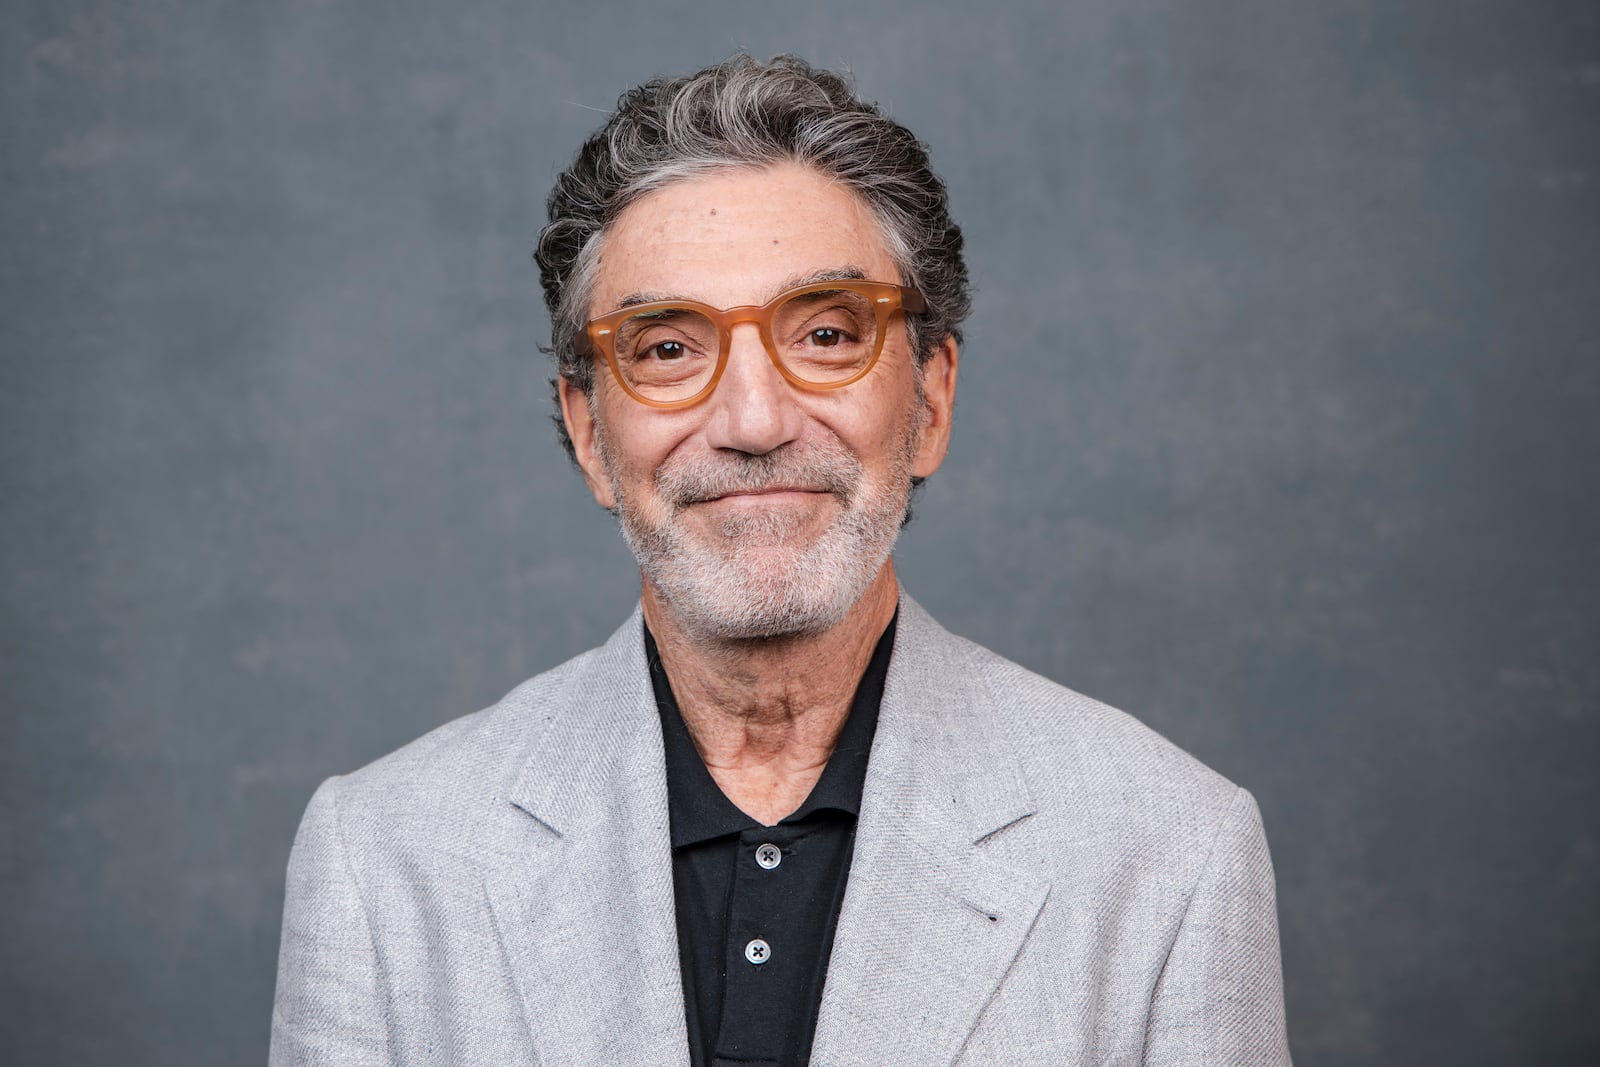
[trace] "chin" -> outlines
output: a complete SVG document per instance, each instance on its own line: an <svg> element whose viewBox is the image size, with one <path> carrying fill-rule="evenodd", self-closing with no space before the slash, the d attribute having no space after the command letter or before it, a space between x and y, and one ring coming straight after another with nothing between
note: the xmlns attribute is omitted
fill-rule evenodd
<svg viewBox="0 0 1600 1067"><path fill-rule="evenodd" d="M865 554L847 538L824 538L804 549L747 548L726 554L680 550L667 560L636 551L648 580L686 629L705 638L728 642L817 635L834 628L849 615L887 560L893 541Z"/></svg>

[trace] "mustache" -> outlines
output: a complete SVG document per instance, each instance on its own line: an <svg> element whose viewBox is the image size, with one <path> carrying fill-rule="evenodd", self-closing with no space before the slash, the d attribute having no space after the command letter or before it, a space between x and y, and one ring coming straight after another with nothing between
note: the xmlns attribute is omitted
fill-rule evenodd
<svg viewBox="0 0 1600 1067"><path fill-rule="evenodd" d="M830 493L848 499L855 491L863 475L861 463L841 444L830 442L804 446L790 444L764 454L730 453L726 458L670 461L655 472L656 487L664 498L681 507L735 493L763 492L778 489L797 489Z"/></svg>

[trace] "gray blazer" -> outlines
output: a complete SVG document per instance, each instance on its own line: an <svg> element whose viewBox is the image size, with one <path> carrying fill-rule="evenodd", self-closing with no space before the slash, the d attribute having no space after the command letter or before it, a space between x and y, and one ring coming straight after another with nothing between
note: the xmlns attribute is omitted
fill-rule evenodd
<svg viewBox="0 0 1600 1067"><path fill-rule="evenodd" d="M854 856L817 1024L813 1064L979 1064L1212 1065L1287 1064L1273 873L1253 798L1123 713L1063 688L947 632L905 597L867 777ZM355 773L326 781L309 804L290 858L271 1051L272 1065L687 1064L687 1043L676 941L663 750L636 612L605 645L526 682L489 710L457 720Z"/></svg>

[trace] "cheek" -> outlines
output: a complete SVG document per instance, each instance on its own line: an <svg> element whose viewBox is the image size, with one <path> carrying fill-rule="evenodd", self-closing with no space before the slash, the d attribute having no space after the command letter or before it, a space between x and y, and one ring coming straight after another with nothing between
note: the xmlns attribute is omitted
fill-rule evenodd
<svg viewBox="0 0 1600 1067"><path fill-rule="evenodd" d="M900 453L906 450L909 441L914 441L919 427L919 412L914 381L898 379L872 396L862 398L866 403L854 413L851 421L854 437L846 440L867 464L889 465L898 461Z"/></svg>
<svg viewBox="0 0 1600 1067"><path fill-rule="evenodd" d="M692 434L682 419L676 419L668 415L652 413L640 420L636 411L625 409L622 413L612 410L603 411L603 425L611 429L601 434L602 458L610 478L623 486L631 498L638 500L649 494L640 490L653 484L656 473L674 453L687 446ZM627 421L619 420L618 415L635 416Z"/></svg>

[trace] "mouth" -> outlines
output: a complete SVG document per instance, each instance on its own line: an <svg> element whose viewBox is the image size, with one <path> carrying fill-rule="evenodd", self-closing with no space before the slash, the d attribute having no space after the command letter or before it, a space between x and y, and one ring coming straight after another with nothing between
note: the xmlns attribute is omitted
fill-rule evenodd
<svg viewBox="0 0 1600 1067"><path fill-rule="evenodd" d="M745 506L775 505L805 501L819 496L830 495L828 491L804 487L772 486L758 489L738 489L703 499L698 503L712 503L723 502Z"/></svg>
<svg viewBox="0 0 1600 1067"><path fill-rule="evenodd" d="M829 491L824 489L795 485L772 485L772 486L732 489L707 499L719 499L728 497L751 496L761 496L787 494L821 494Z"/></svg>

